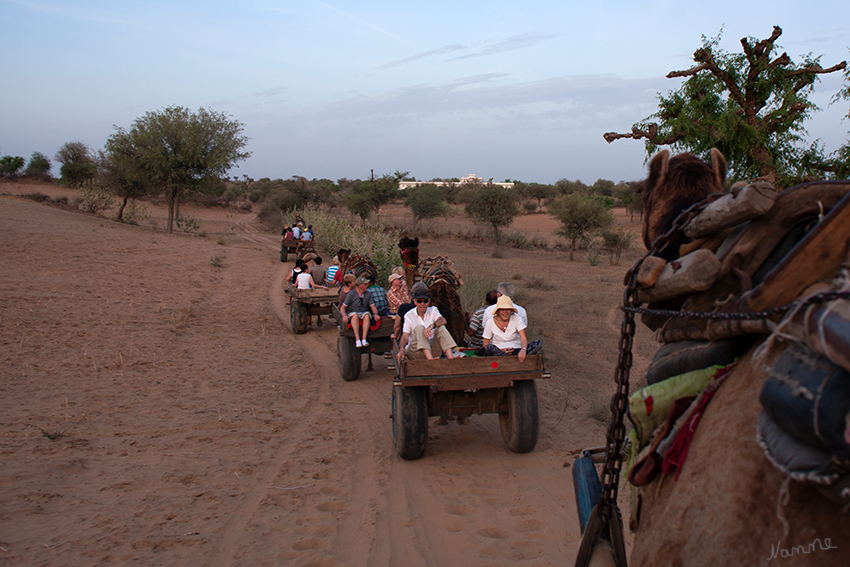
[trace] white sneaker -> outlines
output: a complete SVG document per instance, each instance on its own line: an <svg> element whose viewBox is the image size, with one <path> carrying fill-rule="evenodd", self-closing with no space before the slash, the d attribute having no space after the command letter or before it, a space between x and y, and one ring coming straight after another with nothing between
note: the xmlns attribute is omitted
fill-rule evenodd
<svg viewBox="0 0 850 567"><path fill-rule="evenodd" d="M362 348L363 345L361 340L356 340L356 348Z"/></svg>
<svg viewBox="0 0 850 567"><path fill-rule="evenodd" d="M363 340L361 341L362 347L368 347L369 345L369 343L365 340Z"/></svg>

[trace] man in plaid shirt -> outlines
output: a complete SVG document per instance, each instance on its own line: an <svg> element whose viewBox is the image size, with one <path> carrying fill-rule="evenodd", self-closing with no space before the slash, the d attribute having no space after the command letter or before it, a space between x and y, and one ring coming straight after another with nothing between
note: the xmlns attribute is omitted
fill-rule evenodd
<svg viewBox="0 0 850 567"><path fill-rule="evenodd" d="M379 315L383 317L389 312L389 306L387 298L386 291L383 287L378 286L375 281L368 289L372 296L376 308Z"/></svg>

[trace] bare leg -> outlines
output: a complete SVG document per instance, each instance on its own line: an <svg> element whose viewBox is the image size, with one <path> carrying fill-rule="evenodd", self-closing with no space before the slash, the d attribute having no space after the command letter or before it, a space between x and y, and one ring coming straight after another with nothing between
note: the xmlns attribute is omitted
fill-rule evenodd
<svg viewBox="0 0 850 567"><path fill-rule="evenodd" d="M362 341L366 342L368 334L370 324L370 320L371 316L367 312L362 315Z"/></svg>
<svg viewBox="0 0 850 567"><path fill-rule="evenodd" d="M360 337L359 318L358 314L354 313L350 315L350 322L356 341L361 341Z"/></svg>

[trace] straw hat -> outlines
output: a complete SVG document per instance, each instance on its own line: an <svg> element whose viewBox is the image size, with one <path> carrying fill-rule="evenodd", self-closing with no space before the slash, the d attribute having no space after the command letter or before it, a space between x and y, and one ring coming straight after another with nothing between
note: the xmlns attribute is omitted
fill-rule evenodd
<svg viewBox="0 0 850 567"><path fill-rule="evenodd" d="M495 309L495 311L502 309L507 309L513 311L515 314L518 310L515 308L511 298L505 295L498 298Z"/></svg>

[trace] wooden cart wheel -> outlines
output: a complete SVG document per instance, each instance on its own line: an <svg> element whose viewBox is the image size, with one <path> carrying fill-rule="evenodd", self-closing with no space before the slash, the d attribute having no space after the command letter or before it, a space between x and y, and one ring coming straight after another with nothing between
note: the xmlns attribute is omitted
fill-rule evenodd
<svg viewBox="0 0 850 567"><path fill-rule="evenodd" d="M344 336L338 336L338 358L340 373L341 377L346 381L354 381L358 379L361 371L361 351L355 345L355 339Z"/></svg>
<svg viewBox="0 0 850 567"><path fill-rule="evenodd" d="M303 334L307 332L309 318L307 305L293 299L290 307L291 323L292 331L296 334Z"/></svg>
<svg viewBox="0 0 850 567"><path fill-rule="evenodd" d="M427 442L428 432L427 387L412 387L394 386L392 398L393 432L393 441L394 447L399 456L406 460L413 460L421 458L424 454Z"/></svg>
<svg viewBox="0 0 850 567"><path fill-rule="evenodd" d="M512 452L523 453L531 451L536 445L539 431L538 402L535 380L522 380L515 382L513 386L506 389L506 400L499 414L500 425L503 438L507 446Z"/></svg>

